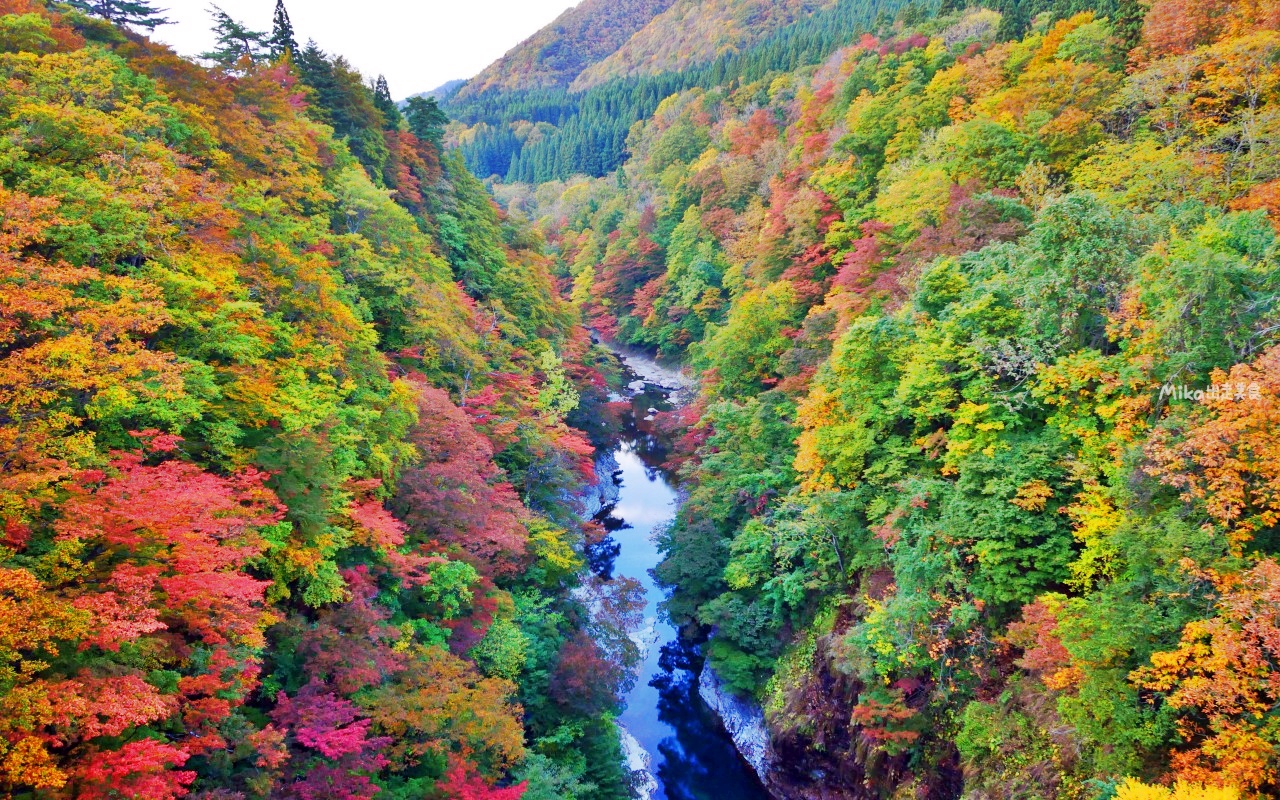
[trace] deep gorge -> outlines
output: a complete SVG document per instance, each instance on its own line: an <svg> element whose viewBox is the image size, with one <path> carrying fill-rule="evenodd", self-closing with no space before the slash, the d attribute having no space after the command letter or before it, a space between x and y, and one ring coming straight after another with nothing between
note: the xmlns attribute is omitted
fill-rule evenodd
<svg viewBox="0 0 1280 800"><path fill-rule="evenodd" d="M490 5L458 6L444 45L418 5L369 4L336 29L317 5L160 10L151 0L0 0L0 796L24 800L620 800L649 797L805 800L1260 800L1280 789L1280 2L1168 0L584 0L512 47ZM405 66L405 34L418 34L408 75L430 75L437 55L509 50L474 77L422 92L347 56ZM205 31L211 50L179 54L165 32Z"/></svg>

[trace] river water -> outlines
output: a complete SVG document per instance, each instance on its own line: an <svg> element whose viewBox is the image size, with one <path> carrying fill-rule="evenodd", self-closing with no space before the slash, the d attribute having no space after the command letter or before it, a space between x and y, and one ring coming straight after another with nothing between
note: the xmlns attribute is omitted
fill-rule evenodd
<svg viewBox="0 0 1280 800"><path fill-rule="evenodd" d="M680 499L671 479L659 466L664 459L663 447L645 418L649 408L667 409L667 392L652 384L631 399L632 413L624 417L624 430L613 452L619 471L614 478L619 482L617 501L597 514L610 536L594 550L604 558L592 558L596 571L604 577L623 576L639 580L645 591L646 602L642 649L645 653L634 688L625 697L626 707L618 721L646 752L656 787L650 784L650 798L672 800L769 800L752 771L741 759L715 716L698 695L698 676L702 661L695 646L682 638L658 606L666 595L650 572L661 560L655 535L674 517Z"/></svg>

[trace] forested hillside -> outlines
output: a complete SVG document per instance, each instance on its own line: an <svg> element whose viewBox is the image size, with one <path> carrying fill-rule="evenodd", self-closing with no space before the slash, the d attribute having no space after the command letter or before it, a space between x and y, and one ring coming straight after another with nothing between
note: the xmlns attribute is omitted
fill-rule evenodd
<svg viewBox="0 0 1280 800"><path fill-rule="evenodd" d="M713 61L688 65L682 70L651 73L625 61L613 61L615 72L595 75L598 84L579 92L564 88L523 91L460 92L444 106L461 127L452 136L471 170L479 176L505 176L508 181L540 182L577 175L602 176L615 171L627 157L626 141L631 125L652 115L660 102L671 94L694 87L705 88L759 79L770 71L787 71L818 63L838 47L854 41L880 18L885 18L907 5L906 0L838 0L833 5L777 30L749 49L716 51ZM671 36L675 21L663 18L661 27ZM718 36L719 31L702 28L701 35ZM674 10L689 12L692 4L683 4ZM695 45L698 34L690 31L688 42Z"/></svg>
<svg viewBox="0 0 1280 800"><path fill-rule="evenodd" d="M1156 0L1152 3L1005 4L1002 8L886 6L820 37L781 33L705 67L595 86L524 142L496 193L545 232L573 303L602 335L689 363L703 384L697 402L661 420L681 442L675 455L690 496L663 542L671 615L710 636L708 661L728 686L763 705L772 745L768 784L781 797L1255 798L1280 793L1280 462L1280 320L1276 228L1280 221L1280 6L1270 2ZM578 118L639 119L613 160L592 169L575 160ZM460 120L504 124L501 103ZM778 59L782 41L798 42L795 58ZM853 11L842 2L807 23Z"/></svg>
<svg viewBox="0 0 1280 800"><path fill-rule="evenodd" d="M818 10L833 5L833 0L681 0L656 16L607 57L584 68L569 87L573 90L584 90L613 78L657 74L711 61L724 54L738 52L751 46L768 34Z"/></svg>
<svg viewBox="0 0 1280 800"><path fill-rule="evenodd" d="M475 175L538 183L581 174L598 177L613 172L627 158L626 139L632 124L652 116L662 98L692 88L732 87L760 80L765 75L819 64L839 48L856 42L864 33L888 27L899 17L909 22L922 19L929 6L907 0L836 0L832 2L700 2L692 0L671 5L607 58L584 70L570 86L543 86L534 90L496 86L486 78L488 70L444 103L449 114L460 123L450 135ZM1010 3L1001 18L1004 36L1022 35L1032 16L1044 12L1061 19L1086 8L1113 19L1126 46L1135 43L1142 12L1137 0L1019 0Z"/></svg>
<svg viewBox="0 0 1280 800"><path fill-rule="evenodd" d="M312 42L299 44L281 0L270 32L256 32L214 7L215 50L189 61L147 38L161 16L147 0L0 0L0 794L23 800L421 798L428 800L621 800L641 794L645 776L628 772L616 719L640 658L636 585L589 566L610 541L578 502L603 445L618 441L617 364L589 333L687 365L699 386L691 403L647 418L687 496L660 542L667 611L691 642L654 658L705 660L722 687L763 710L762 780L779 799L1251 800L1280 794L1280 9L1277 0L1005 0L986 6L889 0L582 3L441 105L420 95L398 105L389 86Z"/></svg>
<svg viewBox="0 0 1280 800"><path fill-rule="evenodd" d="M0 795L16 798L494 798L626 798L619 738L610 719L634 649L619 622L587 607L626 608L611 585L582 584L583 542L597 533L579 520L573 494L592 477L592 441L565 421L592 419L605 385L586 335L555 290L538 233L502 214L456 156L441 152L444 117L432 101L413 100L402 117L384 81L366 81L341 58L296 42L283 4L271 34L254 32L218 11L212 19L219 45L198 66L141 36L158 20L148 3L107 0L49 6L39 0L0 0L0 706Z"/></svg>
<svg viewBox="0 0 1280 800"><path fill-rule="evenodd" d="M584 0L567 11L460 87L459 96L465 97L490 91L511 91L567 87L582 71L609 56L653 18L671 5L672 0Z"/></svg>

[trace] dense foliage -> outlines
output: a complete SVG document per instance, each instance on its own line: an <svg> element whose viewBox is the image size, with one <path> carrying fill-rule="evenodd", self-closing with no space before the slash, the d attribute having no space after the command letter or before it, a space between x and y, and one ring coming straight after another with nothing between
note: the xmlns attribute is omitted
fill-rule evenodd
<svg viewBox="0 0 1280 800"><path fill-rule="evenodd" d="M593 476L606 360L582 328L689 363L702 377L697 400L661 417L689 497L662 541L669 614L687 630L710 635L704 651L725 686L762 704L771 736L771 782L796 796L1236 800L1280 793L1280 53L1280 6L1272 0L1006 0L988 7L886 1L586 4L444 106L422 96L397 105L386 82L295 36L282 1L266 33L213 9L217 46L197 65L144 38L161 13L144 0L0 0L0 791L14 798L624 798L630 793L614 716L636 661L636 583L583 577L596 526L580 521L573 497Z"/></svg>
<svg viewBox="0 0 1280 800"><path fill-rule="evenodd" d="M776 781L803 796L1056 797L1261 797L1280 791L1280 679L1277 406L1280 372L1277 226L1280 222L1280 7L1273 3L1156 1L1150 4L1007 4L998 8L903 9L895 21L866 19L857 39L791 62L710 76L709 68L597 86L578 101L666 81L651 115L627 133L625 167L591 170L570 159L534 171L541 185L495 185L505 204L540 221L575 304L601 334L691 362L704 381L700 399L670 418L690 496L664 542L673 618L713 633L706 652L726 684L762 702L772 736ZM542 143L575 130L571 111L564 114ZM755 64L769 45L713 63Z"/></svg>
<svg viewBox="0 0 1280 800"><path fill-rule="evenodd" d="M584 69L608 57L672 4L672 0L585 0L567 9L554 20L459 88L459 94L463 97L493 91L513 91L567 87Z"/></svg>
<svg viewBox="0 0 1280 800"><path fill-rule="evenodd" d="M750 1L702 3L686 0L662 12L606 58L581 58L568 73L573 82L531 84L487 79L488 71L470 82L446 102L450 114L465 124L455 133L459 149L476 175L539 183L580 174L599 177L614 172L629 156L625 141L632 124L650 117L664 97L693 88L737 87L757 82L767 75L817 65L870 30L887 27L896 13L908 21L923 18L928 5L906 0L848 0L769 3ZM1085 9L1117 19L1117 34L1132 44L1142 15L1137 0L1010 0L1002 25L1021 36L1031 16L1042 12L1061 18ZM538 35L556 33L555 46L543 45L544 59L556 58L575 45L556 22ZM521 47L523 69L518 74L541 74L536 56ZM492 67L511 73L510 56Z"/></svg>
<svg viewBox="0 0 1280 800"><path fill-rule="evenodd" d="M891 14L906 4L904 0L841 0L776 30L749 48L730 46L711 47L703 59L688 63L677 49L673 60L684 68L632 75L622 60L613 71L600 71L585 87L544 88L537 91L505 91L494 89L457 95L446 104L451 115L468 127L457 134L459 149L476 175L501 175L512 181L543 182L581 173L599 177L615 171L628 156L626 141L631 125L652 115L663 98L693 87L705 88L756 80L768 72L816 64L841 45L856 40L878 15ZM722 26L710 20L700 25L687 24L683 16L668 14L653 21L661 29L647 39L656 45L688 33L696 43L698 33L719 40ZM704 8L686 2L670 12L682 11L695 16ZM732 14L736 4L726 3L715 7Z"/></svg>
<svg viewBox="0 0 1280 800"><path fill-rule="evenodd" d="M367 82L342 59L296 43L282 2L271 34L252 31L216 10L217 48L200 67L132 31L156 22L148 3L106 0L51 7L37 0L0 0L0 598L0 795L17 798L372 798L624 798L627 783L612 715L628 670L624 615L589 616L587 599L574 599L586 536L571 497L592 475L592 447L565 417L604 396L589 341L555 290L538 234L502 214L457 157L441 155L444 115L424 99L399 112L384 81ZM623 588L594 587L626 609Z"/></svg>

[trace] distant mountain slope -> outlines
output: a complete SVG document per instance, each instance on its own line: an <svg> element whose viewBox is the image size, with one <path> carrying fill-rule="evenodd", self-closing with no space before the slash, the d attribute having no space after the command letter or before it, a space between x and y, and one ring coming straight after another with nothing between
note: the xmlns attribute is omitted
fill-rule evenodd
<svg viewBox="0 0 1280 800"><path fill-rule="evenodd" d="M580 4L565 11L550 24L533 35L484 70L459 91L463 97L492 89L511 90L565 87L586 68L609 56L655 17L671 6L673 0L584 0Z"/></svg>
<svg viewBox="0 0 1280 800"><path fill-rule="evenodd" d="M412 96L419 96L427 98L433 98L437 100L442 100L449 96L467 82L465 79L455 79L446 82L431 90L419 93Z"/></svg>
<svg viewBox="0 0 1280 800"><path fill-rule="evenodd" d="M836 0L677 0L606 57L584 68L569 87L574 91L581 91L613 78L676 71L748 48L774 31L815 11L832 6Z"/></svg>
<svg viewBox="0 0 1280 800"><path fill-rule="evenodd" d="M479 78L441 104L459 127L453 140L475 174L501 176L508 181L541 182L579 173L598 176L614 171L626 158L627 135L633 123L651 116L664 98L691 88L711 89L740 81L751 82L821 62L837 49L878 28L892 29L895 17L912 3L907 0L677 0L628 41L626 53L611 54L579 77L579 83L590 83L584 90L564 85L539 88L478 90Z"/></svg>

